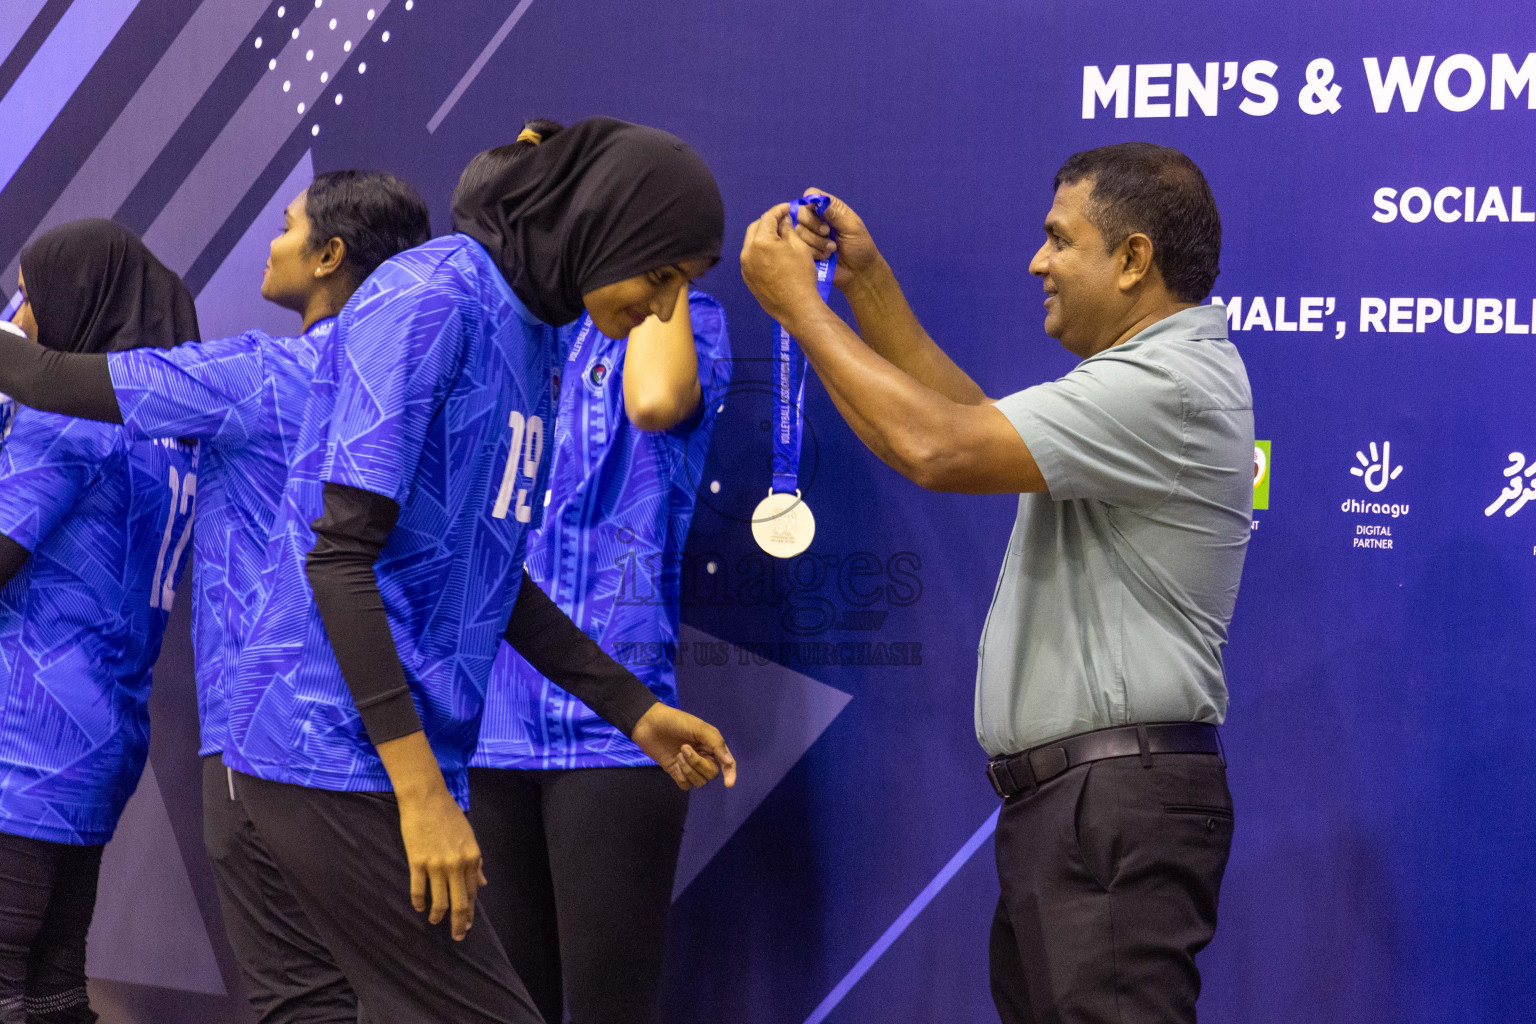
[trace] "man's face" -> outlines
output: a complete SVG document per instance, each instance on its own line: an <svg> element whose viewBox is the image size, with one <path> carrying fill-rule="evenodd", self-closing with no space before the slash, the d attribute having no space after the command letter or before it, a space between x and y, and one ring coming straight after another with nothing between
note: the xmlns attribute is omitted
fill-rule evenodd
<svg viewBox="0 0 1536 1024"><path fill-rule="evenodd" d="M1094 183L1089 179L1059 187L1045 221L1046 240L1031 260L1030 272L1041 278L1046 293L1044 330L1081 359L1096 353L1114 341L1120 316L1129 300L1117 285L1121 261L1118 251L1107 253L1103 237L1085 214Z"/></svg>

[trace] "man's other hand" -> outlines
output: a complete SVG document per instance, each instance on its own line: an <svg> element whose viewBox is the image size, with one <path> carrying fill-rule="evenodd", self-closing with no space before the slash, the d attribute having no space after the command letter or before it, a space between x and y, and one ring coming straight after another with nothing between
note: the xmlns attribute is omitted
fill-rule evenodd
<svg viewBox="0 0 1536 1024"><path fill-rule="evenodd" d="M810 187L803 193L806 197L824 195L830 199L824 219L809 207L800 207L796 234L813 249L817 260L827 259L835 252L838 256L838 264L834 273L833 284L841 290L846 290L860 275L879 264L882 258L861 218L843 201L820 189ZM830 236L835 233L835 242Z"/></svg>

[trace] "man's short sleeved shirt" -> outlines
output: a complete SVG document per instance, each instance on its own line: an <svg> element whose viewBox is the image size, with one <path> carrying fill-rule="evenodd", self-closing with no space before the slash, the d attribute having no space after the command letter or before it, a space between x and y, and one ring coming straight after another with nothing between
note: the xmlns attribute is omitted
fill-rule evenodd
<svg viewBox="0 0 1536 1024"><path fill-rule="evenodd" d="M586 632L668 704L677 706L674 661L677 641L683 554L718 408L730 379L729 343L722 306L707 294L691 292L689 306L703 395L695 413L668 431L642 432L629 421L624 407L622 378L628 340L604 337L586 315L577 322L561 374L549 499L543 525L528 541L527 568L531 578ZM542 676L503 642L492 674L475 767L536 769L653 765L631 740L558 685Z"/></svg>
<svg viewBox="0 0 1536 1024"><path fill-rule="evenodd" d="M227 742L227 687L258 595L270 536L283 495L319 348L329 343L336 318L324 318L298 337L275 337L256 330L230 338L163 349L143 348L110 354L108 364L127 433L135 437L176 437L197 439L200 452L198 528L193 539L193 637L202 755L222 752Z"/></svg>
<svg viewBox="0 0 1536 1024"><path fill-rule="evenodd" d="M1221 722L1228 706L1222 659L1250 530L1253 435L1252 396L1242 359L1227 338L1223 308L1203 306L1180 310L1121 344L1086 359L1064 377L1001 399L995 405L1017 429L1045 477L1049 493L1023 495L979 648L976 701L977 738L990 755L1012 753L1076 733L1122 724L1174 721Z"/></svg>
<svg viewBox="0 0 1536 1024"><path fill-rule="evenodd" d="M401 514L374 568L392 634L428 738L456 798L467 800L466 767L476 742L487 679L516 596L528 529L537 522L547 477L555 330L527 312L484 249L466 235L434 239L387 261L358 290L341 313L333 341L320 355L268 561L269 579L241 656L230 698L231 737L224 760L237 770L272 780L331 790L388 791L391 783L366 733L319 616L304 568L327 481L368 490L396 500Z"/></svg>
<svg viewBox="0 0 1536 1024"><path fill-rule="evenodd" d="M28 560L0 592L0 832L62 843L87 846L108 841L142 771L148 748L147 701L151 678L196 511L197 449L175 441L132 441L120 427L21 408L0 451L0 531L30 552Z"/></svg>

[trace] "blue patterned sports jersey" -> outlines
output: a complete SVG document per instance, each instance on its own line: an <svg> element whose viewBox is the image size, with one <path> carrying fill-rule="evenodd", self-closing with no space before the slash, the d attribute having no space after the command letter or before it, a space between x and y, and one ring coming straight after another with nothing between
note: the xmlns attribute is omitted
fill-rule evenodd
<svg viewBox="0 0 1536 1024"><path fill-rule="evenodd" d="M457 800L467 801L466 767L478 735L486 682L516 596L528 530L536 521L547 476L546 438L552 410L550 376L558 336L522 306L483 247L467 236L452 234L393 257L373 273L342 310L332 343L321 352L281 510L270 542L267 585L250 627L230 694L230 741L224 761L238 771L277 781L330 790L388 791L390 782L363 726L322 625L304 569L327 481L373 491L398 501L401 514L374 568L393 635L425 731Z"/></svg>
<svg viewBox="0 0 1536 1024"><path fill-rule="evenodd" d="M143 348L110 354L108 364L126 430L131 436L192 438L199 442L198 525L193 541L193 635L202 755L219 753L227 742L226 688L245 634L242 626L256 601L269 538L281 500L310 387L318 349L328 343L336 321L326 317L298 337L275 337L256 330L236 337L163 349Z"/></svg>
<svg viewBox="0 0 1536 1024"><path fill-rule="evenodd" d="M27 561L0 594L0 832L83 846L107 842L142 771L148 748L147 696L196 509L197 449L175 441L132 441L120 427L21 409L0 452L0 531L31 552Z"/></svg>
<svg viewBox="0 0 1536 1024"><path fill-rule="evenodd" d="M699 408L688 419L666 432L644 432L633 426L624 412L622 377L628 341L606 338L585 315L577 324L563 368L551 474L551 498L542 527L529 539L527 565L531 577L602 648L630 669L663 701L676 707L677 695L673 665L678 633L682 557L714 424L730 377L730 353L724 311L712 297L691 291L689 305L703 393ZM475 767L544 769L652 765L634 743L572 695L543 677L503 642L493 672Z"/></svg>

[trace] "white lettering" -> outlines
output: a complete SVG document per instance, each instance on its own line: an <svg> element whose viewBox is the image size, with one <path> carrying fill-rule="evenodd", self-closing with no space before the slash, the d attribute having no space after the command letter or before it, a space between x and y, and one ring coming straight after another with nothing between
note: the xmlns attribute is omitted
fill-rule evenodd
<svg viewBox="0 0 1536 1024"><path fill-rule="evenodd" d="M1394 297L1389 300L1389 333L1409 333L1413 330L1410 321L1412 315L1413 299Z"/></svg>
<svg viewBox="0 0 1536 1024"><path fill-rule="evenodd" d="M1276 297L1275 316L1275 332L1297 332L1297 322L1285 320L1285 297Z"/></svg>
<svg viewBox="0 0 1536 1024"><path fill-rule="evenodd" d="M1495 186L1488 190L1478 214L1477 222L1481 223L1495 215L1500 222L1508 222L1508 216L1499 187Z"/></svg>
<svg viewBox="0 0 1536 1024"><path fill-rule="evenodd" d="M1463 112L1470 109L1480 101L1486 88L1486 75L1479 61L1470 55L1462 53L1452 55L1441 62L1434 79L1434 88L1437 101L1446 109L1455 112ZM1460 94L1453 92L1450 79L1458 71L1466 73L1470 81L1468 89Z"/></svg>
<svg viewBox="0 0 1536 1024"><path fill-rule="evenodd" d="M1451 334L1463 334L1471 327L1473 319L1473 299L1467 298L1462 300L1462 316L1459 322L1453 317L1454 299L1446 298L1444 305L1444 325Z"/></svg>
<svg viewBox="0 0 1536 1024"><path fill-rule="evenodd" d="M1321 297L1302 297L1300 301L1301 310L1299 320L1301 332L1313 332L1320 333L1323 329L1321 322L1325 300Z"/></svg>
<svg viewBox="0 0 1536 1024"><path fill-rule="evenodd" d="M1279 65L1267 60L1258 60L1250 63L1243 68L1242 83L1244 88L1250 95L1239 104L1239 109L1244 113L1253 116L1264 116L1274 111L1279 103L1279 92L1269 79L1276 73Z"/></svg>
<svg viewBox="0 0 1536 1024"><path fill-rule="evenodd" d="M1528 109L1536 109L1536 53L1528 53L1519 69L1515 68L1509 54L1497 53L1492 56L1492 89L1490 107L1494 110L1505 110L1505 94L1507 90L1511 99L1516 99L1523 90L1527 94Z"/></svg>
<svg viewBox="0 0 1536 1024"><path fill-rule="evenodd" d="M1378 211L1372 214L1372 219L1380 223L1390 223L1398 217L1398 208L1394 200L1397 194L1397 189L1384 187L1377 190L1373 199Z"/></svg>
<svg viewBox="0 0 1536 1024"><path fill-rule="evenodd" d="M1442 305L1439 300L1431 298L1418 298L1416 305L1414 328L1415 333L1424 333L1427 325L1437 322L1442 314Z"/></svg>
<svg viewBox="0 0 1536 1024"><path fill-rule="evenodd" d="M1177 64L1175 84L1175 117L1188 117L1191 98L1205 115L1215 117L1218 113L1218 104L1220 69L1219 63L1207 62L1203 82L1197 75L1193 65L1183 63Z"/></svg>
<svg viewBox="0 0 1536 1024"><path fill-rule="evenodd" d="M1476 319L1475 332L1481 334L1500 333L1503 329L1502 317L1503 303L1495 298L1477 298L1476 303Z"/></svg>
<svg viewBox="0 0 1536 1024"><path fill-rule="evenodd" d="M1384 80L1377 59L1373 57L1364 58L1364 65L1375 109L1379 113L1389 112L1395 95L1401 94L1403 109L1410 113L1417 112L1429 79L1429 74L1434 62L1434 56L1422 56L1411 80L1408 73L1407 58L1395 55L1391 60Z"/></svg>
<svg viewBox="0 0 1536 1024"><path fill-rule="evenodd" d="M1438 220L1445 223L1451 223L1461 220L1461 211L1448 211L1444 205L1446 199L1460 198L1461 189L1453 186L1447 186L1436 193L1434 200L1434 212Z"/></svg>
<svg viewBox="0 0 1536 1024"><path fill-rule="evenodd" d="M1262 330L1270 331L1274 329L1270 318L1267 305L1263 297L1255 297L1250 304L1247 317L1242 330L1251 330L1262 324Z"/></svg>
<svg viewBox="0 0 1536 1024"><path fill-rule="evenodd" d="M1128 116L1130 66L1122 64L1115 66L1108 79L1103 78L1098 66L1084 66L1082 105L1082 119L1095 119L1098 104L1108 108L1112 100L1116 118L1124 118Z"/></svg>
<svg viewBox="0 0 1536 1024"><path fill-rule="evenodd" d="M1164 99L1170 95L1170 86L1166 81L1173 73L1172 64L1136 64L1135 85L1135 118L1170 117L1170 105L1166 102L1152 102L1153 98ZM1154 79L1162 80L1154 83Z"/></svg>
<svg viewBox="0 0 1536 1024"><path fill-rule="evenodd" d="M1366 297L1361 299L1359 330L1362 333L1373 331L1384 333L1388 332L1384 323L1388 305L1382 299Z"/></svg>
<svg viewBox="0 0 1536 1024"><path fill-rule="evenodd" d="M1523 187L1516 186L1512 189L1511 210L1511 219L1515 222L1529 222L1536 221L1536 211L1526 211L1522 210L1523 194Z"/></svg>
<svg viewBox="0 0 1536 1024"><path fill-rule="evenodd" d="M1520 325L1517 321L1516 299L1510 298L1506 300L1505 323L1505 333L1523 335L1531 333L1531 324Z"/></svg>
<svg viewBox="0 0 1536 1024"><path fill-rule="evenodd" d="M1413 187L1404 191L1398 205L1399 210L1403 219L1411 223L1419 223L1427 219L1431 211L1432 202L1428 191L1422 187ZM1410 208L1410 202L1417 203L1417 208Z"/></svg>

